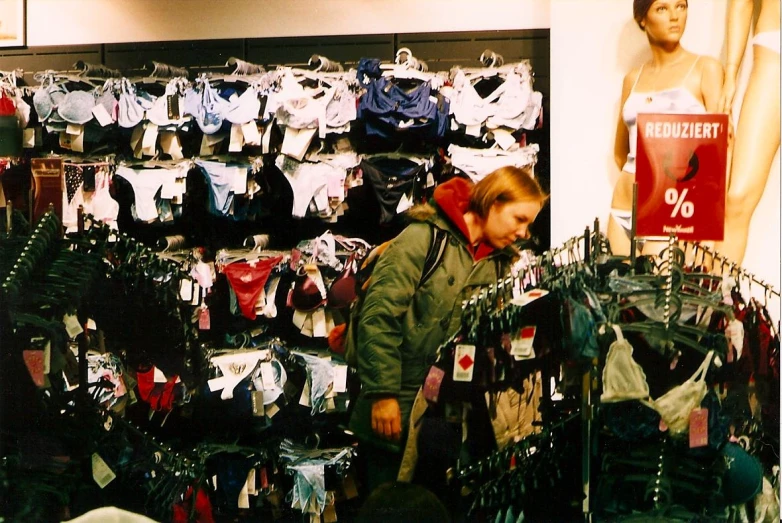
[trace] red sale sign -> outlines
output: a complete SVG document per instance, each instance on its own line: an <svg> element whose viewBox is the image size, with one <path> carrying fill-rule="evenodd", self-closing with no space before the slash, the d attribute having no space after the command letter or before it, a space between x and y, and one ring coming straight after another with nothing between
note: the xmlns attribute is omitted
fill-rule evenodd
<svg viewBox="0 0 782 523"><path fill-rule="evenodd" d="M655 237L668 236L672 233L684 240L722 240L724 233L724 215L725 209L728 117L724 114L642 114L638 114L638 128L636 166L636 180L638 187L637 210L637 236L642 237Z"/></svg>

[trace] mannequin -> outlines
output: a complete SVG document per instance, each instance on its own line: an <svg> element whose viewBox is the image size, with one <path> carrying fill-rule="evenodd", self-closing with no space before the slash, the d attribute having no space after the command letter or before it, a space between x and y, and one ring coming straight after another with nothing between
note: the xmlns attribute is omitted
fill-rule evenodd
<svg viewBox="0 0 782 523"><path fill-rule="evenodd" d="M713 58L694 54L684 49L679 43L687 23L688 5L686 0L633 0L633 14L638 26L646 33L652 53L650 61L628 72L623 81L621 111L617 127L614 153L616 164L621 171L614 189L607 233L613 254L628 255L630 250L629 238L631 222L633 185L635 178L636 120L638 113L669 113L688 114L714 112L718 109L724 74L721 64ZM647 243L644 250L651 255L655 247Z"/></svg>
<svg viewBox="0 0 782 523"><path fill-rule="evenodd" d="M751 218L763 194L773 160L780 143L780 0L761 0L753 41L753 65L744 96L733 148L733 155L727 194L724 241L718 248L719 252L738 264L743 262ZM727 54L726 77L721 97L719 111L730 112L736 91L736 80L749 33L753 12L754 0L731 0L728 9L727 32Z"/></svg>

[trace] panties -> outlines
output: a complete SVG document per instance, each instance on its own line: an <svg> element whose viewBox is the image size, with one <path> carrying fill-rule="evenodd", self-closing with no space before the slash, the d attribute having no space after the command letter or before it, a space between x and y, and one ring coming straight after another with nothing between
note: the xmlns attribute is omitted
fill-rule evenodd
<svg viewBox="0 0 782 523"><path fill-rule="evenodd" d="M245 317L252 320L256 318L255 306L260 295L263 291L267 280L273 268L282 261L282 255L271 258L260 260L254 266L249 263L240 262L231 264L225 267L223 271L236 295L240 309Z"/></svg>
<svg viewBox="0 0 782 523"><path fill-rule="evenodd" d="M133 169L123 166L119 166L115 173L129 182L133 188L135 197L135 202L133 206L135 217L138 221L148 221L157 220L159 215L156 204L156 197L164 182L164 177L161 175L162 171L155 169Z"/></svg>
<svg viewBox="0 0 782 523"><path fill-rule="evenodd" d="M764 47L780 55L780 30L775 31L769 31L755 34L755 35L752 41L753 45L756 45Z"/></svg>
<svg viewBox="0 0 782 523"><path fill-rule="evenodd" d="M380 207L381 218L379 223L384 224L390 223L397 213L397 208L403 196L415 189L415 183L422 185L425 180L426 164L420 165L408 159L374 158L370 160L364 159L360 164L364 177L370 181Z"/></svg>

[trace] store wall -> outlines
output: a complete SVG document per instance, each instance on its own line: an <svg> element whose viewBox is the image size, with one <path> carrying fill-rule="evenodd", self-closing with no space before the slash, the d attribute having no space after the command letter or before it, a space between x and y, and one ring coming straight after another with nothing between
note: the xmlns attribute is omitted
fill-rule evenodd
<svg viewBox="0 0 782 523"><path fill-rule="evenodd" d="M285 36L364 34L549 28L549 0L486 0L480 3L469 0L262 0L47 0L27 0L28 46L38 46L171 40L243 38Z"/></svg>
<svg viewBox="0 0 782 523"><path fill-rule="evenodd" d="M551 67L552 189L552 244L566 240L598 217L605 228L609 211L613 185L619 173L613 159L614 139L619 116L622 81L627 71L651 58L648 41L632 19L632 0L551 0ZM744 267L780 289L780 181L779 154L777 154L763 198L753 217ZM690 0L688 22L682 42L687 50L716 57L724 63L727 0ZM750 48L742 65L734 115L738 116L752 60Z"/></svg>

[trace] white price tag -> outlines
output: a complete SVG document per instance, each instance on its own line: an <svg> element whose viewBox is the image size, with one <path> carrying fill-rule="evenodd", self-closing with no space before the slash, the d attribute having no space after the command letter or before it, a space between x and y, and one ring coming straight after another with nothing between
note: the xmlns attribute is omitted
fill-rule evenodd
<svg viewBox="0 0 782 523"><path fill-rule="evenodd" d="M347 391L347 387L348 367L345 365L334 365L333 368L334 375L333 390L336 393L343 393Z"/></svg>
<svg viewBox="0 0 782 523"><path fill-rule="evenodd" d="M93 107L91 112L99 124L103 127L113 124L113 119L106 109L102 104L98 104Z"/></svg>
<svg viewBox="0 0 782 523"><path fill-rule="evenodd" d="M116 478L116 475L110 468L98 453L94 453L91 458L92 464L92 469L93 477L95 481L102 490L104 488Z"/></svg>
<svg viewBox="0 0 782 523"><path fill-rule="evenodd" d="M456 346L454 360L453 381L469 382L472 381L474 372L476 346L460 344Z"/></svg>

